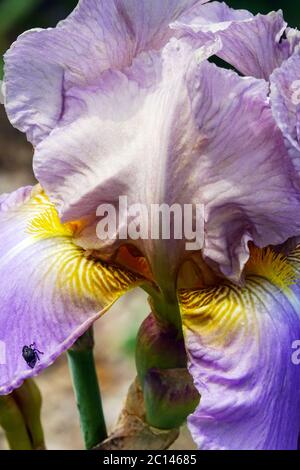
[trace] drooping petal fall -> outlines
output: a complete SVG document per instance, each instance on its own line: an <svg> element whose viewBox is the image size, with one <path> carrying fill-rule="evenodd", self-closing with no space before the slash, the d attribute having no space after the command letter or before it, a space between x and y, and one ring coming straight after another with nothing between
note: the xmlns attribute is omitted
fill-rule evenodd
<svg viewBox="0 0 300 470"><path fill-rule="evenodd" d="M5 360L0 363L0 394L8 394L30 376L35 375L54 361L58 355L70 347L109 306L121 295L139 283L138 278L114 266L108 266L94 259L73 243L72 238L80 228L80 222L61 224L56 211L44 194L37 188L23 188L1 199L0 212L0 276L1 280L0 291L0 339L5 345ZM41 353L33 370L28 366L22 355L22 350L25 345L29 347L32 343Z"/></svg>
<svg viewBox="0 0 300 470"><path fill-rule="evenodd" d="M246 268L247 273L246 284L242 289L227 282L214 288L181 291L180 297L187 349L189 358L189 369L193 377L196 387L201 395L200 405L189 418L189 427L195 441L200 449L260 449L297 449L297 445L300 427L300 368L292 361L293 342L300 337L300 313L299 288L296 284L300 266L299 250L294 252L288 259L269 250L254 249Z"/></svg>

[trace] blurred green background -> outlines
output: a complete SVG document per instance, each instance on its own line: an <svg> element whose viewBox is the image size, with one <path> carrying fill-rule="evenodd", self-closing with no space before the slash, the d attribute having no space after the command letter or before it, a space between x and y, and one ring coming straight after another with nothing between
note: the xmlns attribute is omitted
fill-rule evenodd
<svg viewBox="0 0 300 470"><path fill-rule="evenodd" d="M68 13L76 6L78 0L0 0L0 50L1 58L3 53L16 38L19 34L28 29L35 27L44 27L53 26L61 19L65 18ZM272 10L283 9L285 17L289 24L293 26L300 26L300 2L296 0L229 0L226 2L231 6L237 8L245 8L255 13L260 12L264 13ZM0 76L2 73L2 61L1 59L0 70Z"/></svg>

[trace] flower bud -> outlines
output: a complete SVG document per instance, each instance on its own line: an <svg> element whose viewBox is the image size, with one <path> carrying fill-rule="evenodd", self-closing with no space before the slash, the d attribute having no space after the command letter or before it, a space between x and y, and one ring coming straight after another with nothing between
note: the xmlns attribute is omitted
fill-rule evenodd
<svg viewBox="0 0 300 470"><path fill-rule="evenodd" d="M41 395L37 386L32 379L27 379L21 387L13 391L10 395L4 396L0 396L0 424L4 430L10 448L14 450L35 450L45 448L43 431L40 420L41 402Z"/></svg>
<svg viewBox="0 0 300 470"><path fill-rule="evenodd" d="M189 414L192 413L199 402L199 395L195 388L191 377L187 369L187 360L183 338L179 335L177 330L172 326L167 326L159 322L153 314L150 314L143 323L140 329L138 336L136 352L136 362L139 379L143 390L147 422L152 426L162 429L173 429L183 424Z"/></svg>
<svg viewBox="0 0 300 470"><path fill-rule="evenodd" d="M165 369L186 367L187 359L183 340L181 336L179 336L177 331L172 325L168 326L159 322L153 314L150 314L144 321L141 326L138 335L136 353L136 362L138 374L141 383L143 383L145 376L149 369L156 368Z"/></svg>

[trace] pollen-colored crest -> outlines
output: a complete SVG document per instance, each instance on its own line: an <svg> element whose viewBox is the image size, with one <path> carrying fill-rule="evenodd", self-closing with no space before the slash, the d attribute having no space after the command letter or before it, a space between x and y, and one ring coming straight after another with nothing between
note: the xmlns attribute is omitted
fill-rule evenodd
<svg viewBox="0 0 300 470"><path fill-rule="evenodd" d="M246 276L253 275L259 276L268 280L281 289L285 289L296 283L299 278L299 276L293 265L285 255L277 252L270 248L260 249L255 247L251 247L250 252L250 257L246 265L245 270Z"/></svg>

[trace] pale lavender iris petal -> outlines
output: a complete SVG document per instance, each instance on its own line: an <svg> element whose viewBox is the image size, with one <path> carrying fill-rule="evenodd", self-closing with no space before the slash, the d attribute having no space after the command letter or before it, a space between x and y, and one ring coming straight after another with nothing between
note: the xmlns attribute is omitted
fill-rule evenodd
<svg viewBox="0 0 300 470"><path fill-rule="evenodd" d="M98 79L103 71L110 69L121 69L129 65L135 56L144 51L161 48L173 33L169 28L169 23L173 21L183 12L197 3L204 3L208 0L135 0L80 0L78 6L71 15L54 29L34 30L24 33L9 50L5 57L5 88L7 113L14 126L27 134L29 140L34 144L42 140L57 124L64 112L64 99L70 86L75 84L88 85Z"/></svg>
<svg viewBox="0 0 300 470"><path fill-rule="evenodd" d="M68 112L66 116L67 124L57 129L37 147L34 162L35 173L55 202L64 220L86 216L95 216L98 206L103 203L112 203L118 208L119 195L127 196L129 204L144 203L150 211L150 204L190 202L193 190L188 184L182 185L182 178L188 179L196 153L195 140L198 132L194 125L189 125L192 118L191 109L185 78L189 63L195 63L194 52L190 45L173 39L162 52L142 54L134 62L132 66L122 72L110 71L104 74L95 87L73 88L70 92ZM151 264L155 256L161 266L162 246L159 240L139 240L143 253L149 256ZM198 58L205 59L221 47L218 40L198 50ZM170 250L166 240L164 254L177 260L182 252L178 245L184 246L181 239L177 244L177 249ZM94 229L92 244L85 248L103 248L103 243L97 239ZM182 167L183 173L177 172L177 164ZM68 125L69 116L74 114L74 108L77 116L71 118Z"/></svg>
<svg viewBox="0 0 300 470"><path fill-rule="evenodd" d="M250 239L258 246L277 245L299 231L300 221L295 216L298 210L300 200L293 169L287 154L281 134L275 124L268 102L268 86L264 80L238 77L235 73L223 70L206 62L189 78L189 87L194 117L199 130L199 159L196 166L200 184L195 195L195 200L205 205L205 242L203 250L204 257L213 263L217 263L226 276L237 281L248 257L248 243Z"/></svg>
<svg viewBox="0 0 300 470"><path fill-rule="evenodd" d="M206 5L194 7L173 24L173 28L186 34L190 34L199 40L200 44L217 34L222 39L223 47L218 56L232 65L243 74L260 78L268 79L273 70L279 66L300 46L300 35L295 30L287 29L287 38L282 38L287 25L284 20L281 12L272 12L267 15L260 15L254 16L246 10L235 10L220 2L213 2Z"/></svg>
<svg viewBox="0 0 300 470"><path fill-rule="evenodd" d="M289 152L297 170L300 171L300 54L294 54L291 58L284 63L280 68L274 71L270 78L271 84L271 104L274 116L278 125L282 131L286 141Z"/></svg>
<svg viewBox="0 0 300 470"><path fill-rule="evenodd" d="M34 164L37 177L58 206L65 220L96 214L97 206L107 202L118 204L118 195L127 195L129 204L140 202L148 206L152 203L196 203L204 205L206 218L204 256L219 267L226 276L237 280L248 257L247 242L252 239L258 246L281 243L300 230L300 221L293 216L299 209L299 192L294 188L293 173L280 130L276 127L268 102L268 86L265 81L252 78L242 78L233 72L220 69L205 61L199 65L199 55L205 58L219 48L218 44L205 46L198 54L197 59L189 45L174 39L161 53L144 54L125 72L106 72L97 86L88 88L73 88L70 92L67 118L73 113L77 117L56 130L37 147ZM143 247L151 259L155 248L149 239Z"/></svg>
<svg viewBox="0 0 300 470"><path fill-rule="evenodd" d="M135 284L134 277L115 268L109 268L88 258L72 242L72 231L71 227L60 224L56 211L45 196L36 189L32 192L32 188L24 188L0 199L0 282L0 335L1 347L0 376L0 394L7 394L19 386L27 378L38 373L53 362L57 356L70 347L88 328L118 297ZM39 359L32 369L22 357L22 348L33 343L40 352Z"/></svg>
<svg viewBox="0 0 300 470"><path fill-rule="evenodd" d="M246 10L230 8L226 3L214 1L206 5L197 5L193 7L187 12L182 14L178 20L170 25L173 28L182 28L186 27L186 31L190 31L207 33L211 32L214 33L223 31L232 25L232 22L239 22L248 21L254 18L254 15L250 12Z"/></svg>
<svg viewBox="0 0 300 470"><path fill-rule="evenodd" d="M25 186L27 187L22 187L15 191L11 193L7 193L3 194L0 195L0 205L1 211L7 211L11 208L13 208L24 203L24 201L28 199L31 194L32 190L32 186Z"/></svg>
<svg viewBox="0 0 300 470"><path fill-rule="evenodd" d="M244 289L225 286L196 293L187 293L183 295L183 321L186 325L185 336L189 359L189 368L201 397L200 404L196 410L188 419L188 426L199 449L260 450L296 450L300 428L300 368L292 359L294 341L300 339L300 289L295 287L288 293L261 279L253 277Z"/></svg>

